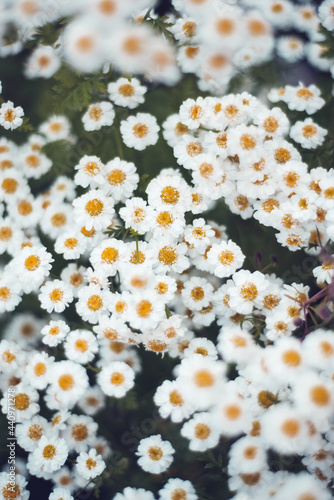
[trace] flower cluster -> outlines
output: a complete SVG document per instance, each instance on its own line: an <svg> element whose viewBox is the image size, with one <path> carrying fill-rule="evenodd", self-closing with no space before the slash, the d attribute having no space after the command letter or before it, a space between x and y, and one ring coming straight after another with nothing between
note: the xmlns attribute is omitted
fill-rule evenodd
<svg viewBox="0 0 334 500"><path fill-rule="evenodd" d="M5 130L0 143L0 308L3 332L0 342L0 409L9 421L15 413L15 439L27 460L16 457L14 485L8 466L0 474L0 499L29 500L28 477L48 488L48 500L75 500L82 492L115 500L213 500L224 482L223 498L239 500L330 500L334 482L334 337L331 329L334 317L334 173L331 113L332 98L320 83L263 85L256 96L245 90L228 91L234 80L277 56L289 64L305 59L318 71L333 72L334 0L325 0L319 9L285 0L172 0L172 14L159 18L149 0L83 0L62 1L18 0L4 4L0 25L0 56L31 50L23 73L28 79L53 77L70 93L64 97L69 113L45 114L35 129L24 117L23 108L1 100L0 124ZM308 270L287 280L274 257L262 267L261 247L252 258L253 242L234 235L232 226L241 224L250 232L256 226L293 263L302 255L312 263ZM171 95L163 115L149 100L156 90L155 99ZM206 96L200 96L180 78L186 73ZM15 143L18 133L34 131ZM185 92L176 94L178 81ZM167 86L159 95L158 82Z"/></svg>

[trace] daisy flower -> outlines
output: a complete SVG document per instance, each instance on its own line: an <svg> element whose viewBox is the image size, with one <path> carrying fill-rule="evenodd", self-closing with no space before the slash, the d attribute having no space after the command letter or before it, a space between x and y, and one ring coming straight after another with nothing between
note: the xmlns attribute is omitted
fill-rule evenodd
<svg viewBox="0 0 334 500"><path fill-rule="evenodd" d="M32 52L26 63L25 68L25 76L28 78L51 78L58 70L61 64L60 59L55 50L52 46L40 45L34 50Z"/></svg>
<svg viewBox="0 0 334 500"><path fill-rule="evenodd" d="M144 95L148 89L146 87L141 85L139 79L132 77L130 80L122 77L115 82L108 83L108 91L110 100L114 102L117 105L131 109L133 109L144 102Z"/></svg>
<svg viewBox="0 0 334 500"><path fill-rule="evenodd" d="M100 268L109 276L114 276L121 262L126 262L129 258L129 250L127 245L122 241L118 240L114 238L109 238L102 241L99 245L95 247L90 256L90 260L95 269Z"/></svg>
<svg viewBox="0 0 334 500"><path fill-rule="evenodd" d="M30 386L26 385L22 382L21 382L15 386L15 390L14 395L12 401L6 396L1 400L2 412L6 414L10 412L12 413L15 412L16 421L20 422L31 419L35 414L39 412L40 407L37 403L39 396L37 390ZM10 400L10 405L7 404Z"/></svg>
<svg viewBox="0 0 334 500"><path fill-rule="evenodd" d="M218 358L217 350L214 344L210 340L203 337L199 337L201 338L196 338L190 341L189 345L184 351L184 356L189 357L195 354L197 354L210 359L215 360Z"/></svg>
<svg viewBox="0 0 334 500"><path fill-rule="evenodd" d="M0 279L0 313L4 313L6 311L13 311L16 307L22 300L21 293L21 288L19 284L15 280L15 278L11 278L8 273L8 277L3 277L5 278Z"/></svg>
<svg viewBox="0 0 334 500"><path fill-rule="evenodd" d="M257 437L246 436L237 440L231 447L229 451L229 458L228 471L230 475L234 474L243 473L249 474L250 473L256 473L257 471L265 469L267 465L267 459L266 452L263 445L262 440Z"/></svg>
<svg viewBox="0 0 334 500"><path fill-rule="evenodd" d="M54 357L49 357L46 352L36 352L31 358L26 366L25 373L29 379L29 383L36 389L43 390L48 385L50 369L54 361Z"/></svg>
<svg viewBox="0 0 334 500"><path fill-rule="evenodd" d="M86 238L80 232L75 229L72 231L67 231L63 234L59 235L56 240L54 248L56 253L61 254L65 260L72 260L77 259L85 252L87 243Z"/></svg>
<svg viewBox="0 0 334 500"><path fill-rule="evenodd" d="M46 251L46 248L41 246L24 247L12 261L13 270L17 276L20 283L25 293L28 293L36 287L38 287L49 274L53 260L52 255Z"/></svg>
<svg viewBox="0 0 334 500"><path fill-rule="evenodd" d="M84 127L85 131L91 131L100 130L104 126L112 126L115 116L115 112L113 106L109 101L103 101L90 105L86 113L83 115L82 120Z"/></svg>
<svg viewBox="0 0 334 500"><path fill-rule="evenodd" d="M44 417L37 415L28 420L26 420L22 423L17 425L15 431L16 436L19 444L24 450L29 452L34 450L37 446L39 441L43 435L49 436L50 438L50 433L55 433L52 430L50 425Z"/></svg>
<svg viewBox="0 0 334 500"><path fill-rule="evenodd" d="M277 500L283 500L288 497L292 500L298 500L309 497L315 500L330 500L332 495L330 491L325 489L318 479L317 479L306 472L301 472L297 474L290 474L286 477L284 482L280 486L275 496Z"/></svg>
<svg viewBox="0 0 334 500"><path fill-rule="evenodd" d="M111 224L114 213L114 203L112 198L105 195L103 191L99 189L93 189L73 201L74 215L77 223L85 226L88 231L94 228L96 230L104 230Z"/></svg>
<svg viewBox="0 0 334 500"><path fill-rule="evenodd" d="M74 500L74 498L70 493L70 492L67 488L57 487L51 492L48 498L48 500Z"/></svg>
<svg viewBox="0 0 334 500"><path fill-rule="evenodd" d="M173 170L166 175L164 175L164 169L160 174L160 175L151 181L147 187L146 191L148 198L148 203L155 208L159 209L164 208L174 208L184 212L184 211L189 209L190 203L190 188L184 179L177 173Z"/></svg>
<svg viewBox="0 0 334 500"><path fill-rule="evenodd" d="M181 294L184 305L190 309L199 311L203 308L208 306L213 297L213 288L212 284L208 282L205 278L196 277L192 277L187 281L185 282L184 287L181 292Z"/></svg>
<svg viewBox="0 0 334 500"><path fill-rule="evenodd" d="M101 389L96 385L87 389L83 397L78 403L78 405L83 412L87 415L92 416L98 413L105 405L105 398L103 393Z"/></svg>
<svg viewBox="0 0 334 500"><path fill-rule="evenodd" d="M32 454L32 458L35 463L36 467L43 467L44 472L53 472L59 469L65 462L67 458L68 454L68 448L64 439L60 438L53 438L49 439L45 436L42 436L37 446Z"/></svg>
<svg viewBox="0 0 334 500"><path fill-rule="evenodd" d="M66 423L66 430L62 434L62 436L65 440L70 451L74 451L78 453L82 451L86 451L89 445L91 445L95 438L98 428L98 424L90 417L86 415L78 415L72 414L69 418Z"/></svg>
<svg viewBox="0 0 334 500"><path fill-rule="evenodd" d="M328 131L315 123L312 118L308 118L303 121L298 121L291 127L290 132L290 137L298 143L305 149L314 149L322 144L323 144L325 136L327 135Z"/></svg>
<svg viewBox="0 0 334 500"><path fill-rule="evenodd" d="M189 446L189 450L203 452L210 448L214 448L219 443L220 435L215 425L213 416L209 413L203 412L201 413L196 413L194 417L183 425L181 432L182 436L190 440Z"/></svg>
<svg viewBox="0 0 334 500"><path fill-rule="evenodd" d="M94 359L95 355L98 351L98 344L95 337L93 333L87 330L74 330L68 334L64 343L64 348L66 357L71 360L77 362L81 364L86 364Z"/></svg>
<svg viewBox="0 0 334 500"><path fill-rule="evenodd" d="M180 121L185 125L191 130L196 129L201 125L205 125L207 117L206 115L207 113L205 99L199 96L196 100L192 99L188 99L183 102L179 110Z"/></svg>
<svg viewBox="0 0 334 500"><path fill-rule="evenodd" d="M139 488L125 487L122 493L117 493L113 498L113 500L154 500L154 497L153 493L142 488Z"/></svg>
<svg viewBox="0 0 334 500"><path fill-rule="evenodd" d="M41 303L41 307L46 310L50 313L54 311L58 313L63 312L68 305L73 301L73 295L69 285L60 280L53 280L55 281L50 281L40 288L40 293L38 297Z"/></svg>
<svg viewBox="0 0 334 500"><path fill-rule="evenodd" d="M241 270L233 274L232 278L234 285L228 288L228 292L230 296L229 305L241 314L247 314L251 313L253 306L260 307L263 299L263 295L269 284L264 275L258 271L252 272L245 270Z"/></svg>
<svg viewBox="0 0 334 500"><path fill-rule="evenodd" d="M159 322L165 317L165 304L153 291L148 291L137 294L133 294L130 304L129 318L128 320L131 326L136 329L147 330L145 329L155 328Z"/></svg>
<svg viewBox="0 0 334 500"><path fill-rule="evenodd" d="M117 157L105 164L104 171L104 176L106 181L102 188L108 195L111 195L115 202L125 199L130 198L138 185L139 179L139 175L137 174L136 167L133 163L122 160L118 157Z"/></svg>
<svg viewBox="0 0 334 500"><path fill-rule="evenodd" d="M168 240L156 241L158 240L151 240L151 244L154 252L155 260L155 269L156 273L165 273L171 271L181 273L189 267L189 260L185 255L187 252L187 246L183 243L173 243Z"/></svg>
<svg viewBox="0 0 334 500"><path fill-rule="evenodd" d="M106 465L101 456L97 454L96 450L93 448L87 453L82 451L79 455L77 459L76 467L78 472L84 479L88 481L98 476L102 473L106 466Z"/></svg>
<svg viewBox="0 0 334 500"><path fill-rule="evenodd" d="M187 400L184 393L184 388L176 381L165 380L162 385L158 387L154 396L154 402L159 408L160 415L165 419L170 417L172 422L180 422L190 417L194 410Z"/></svg>
<svg viewBox="0 0 334 500"><path fill-rule="evenodd" d="M293 390L293 400L298 410L303 412L303 415L309 416L314 422L321 421L330 417L333 408L334 398L334 390L332 381L323 380L316 372L310 371L303 375L303 377L296 378L291 383Z"/></svg>
<svg viewBox="0 0 334 500"><path fill-rule="evenodd" d="M75 175L74 180L76 184L81 186L85 188L89 186L94 188L102 185L105 181L103 173L104 173L104 165L100 159L96 156L91 156L85 155L75 167L78 172Z"/></svg>
<svg viewBox="0 0 334 500"><path fill-rule="evenodd" d="M313 114L324 106L325 100L320 97L320 90L316 85L312 84L308 86L304 86L301 82L296 87L288 85L285 88L285 100L290 110L304 111L308 114Z"/></svg>
<svg viewBox="0 0 334 500"><path fill-rule="evenodd" d="M67 25L63 34L63 40L64 54L66 61L78 71L81 72L94 72L101 68L104 61L103 53L104 55L105 51L102 44L103 42L102 34L97 28L96 23L92 23L90 19L85 17L84 20L78 19L72 22Z"/></svg>
<svg viewBox="0 0 334 500"><path fill-rule="evenodd" d="M2 104L0 110L0 124L7 130L12 130L22 125L23 121L24 112L22 107L14 107L14 103L10 101Z"/></svg>
<svg viewBox="0 0 334 500"><path fill-rule="evenodd" d="M221 390L225 382L225 377L226 365L221 361L213 361L205 357L196 354L190 357L184 358L178 366L176 370L179 383L181 388L187 388L187 399L191 405L193 405L195 409L202 410L206 409L216 402L217 391Z"/></svg>
<svg viewBox="0 0 334 500"><path fill-rule="evenodd" d="M62 320L51 320L47 325L42 328L41 333L43 335L42 342L47 345L53 347L59 344L66 336L70 330L69 326Z"/></svg>
<svg viewBox="0 0 334 500"><path fill-rule="evenodd" d="M138 463L141 468L146 471L155 474L159 474L165 471L169 467L173 460L174 449L168 441L162 441L160 434L143 439L140 441L136 455L139 456Z"/></svg>
<svg viewBox="0 0 334 500"><path fill-rule="evenodd" d="M213 244L207 255L208 262L212 267L214 274L220 278L227 277L231 276L237 269L241 267L244 261L245 257L241 250L242 249L231 240L229 240L226 242L223 241L219 244Z"/></svg>
<svg viewBox="0 0 334 500"><path fill-rule="evenodd" d="M187 480L183 480L176 478L170 478L167 482L162 489L159 490L159 496L160 500L173 500L177 499L177 496L185 500L197 500L198 498L194 487L191 482Z"/></svg>
<svg viewBox="0 0 334 500"><path fill-rule="evenodd" d="M19 500L28 500L30 496L30 492L25 489L28 483L23 475L15 473L15 480L13 485L12 475L7 472L0 472L0 489L1 495L3 499L17 498ZM12 496L15 495L15 497Z"/></svg>
<svg viewBox="0 0 334 500"><path fill-rule="evenodd" d="M140 234L143 234L151 229L153 222L154 209L151 206L147 205L147 202L141 198L137 197L130 198L132 199L127 199L125 203L125 207L120 208L119 213L120 216L124 221L126 229L131 228L136 231Z"/></svg>
<svg viewBox="0 0 334 500"><path fill-rule="evenodd" d="M103 392L109 396L120 398L124 397L127 392L133 387L134 383L134 378L135 374L132 368L122 361L114 361L103 367L101 371L97 376L97 380Z"/></svg>
<svg viewBox="0 0 334 500"><path fill-rule="evenodd" d="M68 140L71 130L71 126L69 120L65 116L61 115L54 115L40 126L39 131L42 134L46 136L48 142L60 140Z"/></svg>
<svg viewBox="0 0 334 500"><path fill-rule="evenodd" d="M54 396L56 396L59 405L63 407L73 407L85 392L88 386L88 377L85 369L79 364L69 360L64 360L53 364L50 371L50 384L49 389Z"/></svg>
<svg viewBox="0 0 334 500"><path fill-rule="evenodd" d="M125 120L121 121L120 130L123 140L126 146L140 151L144 150L147 146L156 144L158 140L158 133L160 129L154 116L148 113L138 113L137 115L131 116Z"/></svg>
<svg viewBox="0 0 334 500"><path fill-rule="evenodd" d="M97 323L101 315L105 313L109 307L109 301L111 298L111 293L108 289L102 290L97 284L92 284L81 288L78 293L78 301L76 304L76 310L83 320L92 323Z"/></svg>
<svg viewBox="0 0 334 500"><path fill-rule="evenodd" d="M214 231L210 225L206 223L206 222L203 218L199 218L194 220L191 225L187 225L184 231L184 240L190 245L200 251L204 249L208 246L210 242L210 238L214 237Z"/></svg>

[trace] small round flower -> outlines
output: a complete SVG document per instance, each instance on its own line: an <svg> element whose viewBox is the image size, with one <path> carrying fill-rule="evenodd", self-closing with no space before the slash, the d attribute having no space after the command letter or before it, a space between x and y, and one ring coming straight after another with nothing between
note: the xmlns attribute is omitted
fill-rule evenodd
<svg viewBox="0 0 334 500"><path fill-rule="evenodd" d="M58 404L58 408L63 407L73 407L76 403L79 400L86 390L88 385L88 377L85 369L77 363L68 360L64 360L53 364L50 371L50 388L51 393L56 399Z"/></svg>
<svg viewBox="0 0 334 500"><path fill-rule="evenodd" d="M108 83L108 88L109 98L117 105L124 107L128 107L129 109L133 109L144 102L144 95L147 89L145 86L140 85L139 80L133 77L129 80L123 77L114 82Z"/></svg>
<svg viewBox="0 0 334 500"><path fill-rule="evenodd" d="M140 441L136 455L139 456L138 463L141 468L146 471L155 474L159 474L164 471L169 467L173 460L174 449L168 441L162 441L160 434L143 439Z"/></svg>
<svg viewBox="0 0 334 500"><path fill-rule="evenodd" d="M235 286L231 285L227 291L230 295L229 306L242 314L247 314L251 312L254 306L261 307L264 293L268 287L269 284L264 275L258 271L252 272L245 270L240 270L234 274L232 278Z"/></svg>
<svg viewBox="0 0 334 500"><path fill-rule="evenodd" d="M290 137L297 142L300 143L303 148L310 149L314 149L322 144L326 135L327 135L328 131L315 123L312 118L308 118L303 121L298 121L291 127L290 132Z"/></svg>
<svg viewBox="0 0 334 500"><path fill-rule="evenodd" d="M284 99L288 106L290 110L304 111L308 114L313 114L324 106L325 100L320 97L320 90L316 85L312 84L307 87L300 83L295 87L288 85L285 88L285 94Z"/></svg>
<svg viewBox="0 0 334 500"><path fill-rule="evenodd" d="M207 222L203 218L199 218L194 220L191 225L187 225L184 231L184 240L190 245L200 251L206 248L210 244L210 240L214 235L214 231L210 225L205 223Z"/></svg>
<svg viewBox="0 0 334 500"><path fill-rule="evenodd" d="M89 186L94 187L100 186L105 182L103 174L104 170L104 166L100 159L96 156L91 156L85 155L75 167L78 171L75 175L74 180L76 184L81 186L85 188Z"/></svg>
<svg viewBox="0 0 334 500"><path fill-rule="evenodd" d="M114 238L109 238L104 240L97 246L93 250L91 254L90 260L95 269L97 268L103 270L106 275L110 276L114 276L119 267L121 262L127 262L129 258L129 250L126 244L122 241L118 240Z"/></svg>
<svg viewBox="0 0 334 500"><path fill-rule="evenodd" d="M203 452L210 448L214 448L218 443L220 438L220 434L216 427L213 416L209 413L204 412L200 413L196 413L194 417L183 425L180 434L190 440L189 447L190 450Z"/></svg>
<svg viewBox="0 0 334 500"><path fill-rule="evenodd" d="M110 126L113 124L115 113L113 106L110 102L104 101L90 105L86 113L83 115L82 120L84 127L85 131L91 131L100 130L104 126Z"/></svg>
<svg viewBox="0 0 334 500"><path fill-rule="evenodd" d="M108 366L104 366L101 371L98 375L97 380L103 392L109 396L112 396L117 398L121 398L133 387L134 383L134 378L135 374L132 368L122 361L116 361L108 364Z"/></svg>
<svg viewBox="0 0 334 500"><path fill-rule="evenodd" d="M62 254L64 259L68 260L72 260L77 259L85 252L87 243L85 237L79 232L76 229L71 231L67 231L63 234L59 235L56 240L54 248L58 254Z"/></svg>
<svg viewBox="0 0 334 500"><path fill-rule="evenodd" d="M66 336L70 330L69 326L62 320L51 320L48 325L44 326L41 331L42 336L43 334L42 342L47 345L53 347L59 344Z"/></svg>
<svg viewBox="0 0 334 500"><path fill-rule="evenodd" d="M184 243L177 243L169 242L169 240L160 240L162 241L152 240L151 243L154 251L155 261L155 269L156 273L165 273L171 271L181 273L188 268L190 264L188 258L186 257L187 247Z"/></svg>
<svg viewBox="0 0 334 500"><path fill-rule="evenodd" d="M102 189L114 199L115 203L117 202L131 197L138 185L139 179L134 163L121 160L118 156L105 165L104 170L104 174L105 180Z"/></svg>
<svg viewBox="0 0 334 500"><path fill-rule="evenodd" d="M184 387L176 381L165 380L162 385L158 387L154 396L154 402L159 408L159 412L163 418L171 418L172 422L180 422L185 419L189 418L193 411L192 407L187 400L184 393Z"/></svg>
<svg viewBox="0 0 334 500"><path fill-rule="evenodd" d="M74 497L73 497L68 489L60 487L57 487L51 492L48 498L48 500L74 500Z"/></svg>
<svg viewBox="0 0 334 500"><path fill-rule="evenodd" d="M73 301L73 294L69 285L60 280L53 280L55 281L50 281L40 288L39 300L40 300L42 308L47 310L50 314L53 310L54 311L59 313L64 311L67 306Z"/></svg>
<svg viewBox="0 0 334 500"><path fill-rule="evenodd" d="M7 130L12 130L22 125L23 121L22 116L24 116L24 112L22 107L14 107L14 103L10 101L2 104L0 110L0 124Z"/></svg>
<svg viewBox="0 0 334 500"><path fill-rule="evenodd" d="M125 120L122 121L120 127L120 131L124 142L126 146L140 151L144 150L147 146L156 144L158 137L158 133L160 129L154 116L148 113L138 113L137 115L131 116Z"/></svg>
<svg viewBox="0 0 334 500"><path fill-rule="evenodd" d="M42 436L36 448L32 454L32 459L34 460L36 467L42 467L45 472L53 472L59 469L65 462L67 458L68 454L68 448L64 439L60 438L53 438L49 439L45 436Z"/></svg>
<svg viewBox="0 0 334 500"><path fill-rule="evenodd" d="M83 320L92 323L97 323L99 320L102 314L106 313L112 293L108 289L102 290L99 285L95 284L91 284L88 286L82 287L78 293L78 301L76 304L76 310Z"/></svg>
<svg viewBox="0 0 334 500"><path fill-rule="evenodd" d="M40 407L37 403L39 396L38 392L33 387L26 385L22 382L21 382L15 386L15 391L13 395L13 399L10 401L6 394L4 398L1 400L2 412L6 414L15 411L16 422L20 422L31 419L35 414L39 412Z"/></svg>
<svg viewBox="0 0 334 500"><path fill-rule="evenodd" d="M86 230L90 231L91 229L100 230L106 229L112 222L112 218L114 214L114 203L112 198L105 195L103 191L99 189L94 189L86 193L80 197L73 200L74 214L77 223L85 226Z"/></svg>
<svg viewBox="0 0 334 500"><path fill-rule="evenodd" d="M117 493L113 498L113 500L136 500L134 499L141 500L154 500L154 496L153 493L142 488L139 488L125 487L122 493Z"/></svg>
<svg viewBox="0 0 334 500"><path fill-rule="evenodd" d="M154 209L152 207L148 206L146 201L141 198L137 197L130 198L132 199L127 199L125 203L125 207L120 208L119 213L120 217L124 220L126 229L131 228L136 231L140 234L143 234L151 229L153 222Z"/></svg>
<svg viewBox="0 0 334 500"><path fill-rule="evenodd" d="M39 130L41 134L45 135L49 142L60 140L68 140L69 134L70 136L71 126L69 120L65 116L61 115L54 115L40 126Z"/></svg>
<svg viewBox="0 0 334 500"><path fill-rule="evenodd" d="M162 489L159 490L159 496L160 500L177 500L178 498L184 500L197 500L198 498L194 487L191 482L187 480L183 480L176 478L170 478L167 482Z"/></svg>
<svg viewBox="0 0 334 500"><path fill-rule="evenodd" d="M15 480L13 485L13 480L9 473L4 471L5 472L0 472L0 496L1 500L13 499L22 500L28 500L30 496L30 492L25 489L28 483L23 475L15 473Z"/></svg>
<svg viewBox="0 0 334 500"><path fill-rule="evenodd" d="M29 78L51 78L58 70L61 64L60 59L55 50L52 46L39 45L31 54L25 65L25 75Z"/></svg>
<svg viewBox="0 0 334 500"><path fill-rule="evenodd" d="M36 352L31 358L28 363L26 367L26 374L28 378L31 385L37 389L42 390L47 386L48 382L50 369L54 360L54 357L50 357L44 352Z"/></svg>
<svg viewBox="0 0 334 500"><path fill-rule="evenodd" d="M179 110L180 121L186 126L190 129L197 129L200 125L204 125L206 121L207 117L207 109L205 101L202 97L198 97L196 100L192 99L188 99L183 102Z"/></svg>
<svg viewBox="0 0 334 500"><path fill-rule="evenodd" d="M18 424L15 431L16 436L19 444L24 450L29 452L34 450L37 446L39 441L43 435L49 436L53 432L50 425L44 417L37 415L28 420L25 420L22 424Z"/></svg>
<svg viewBox="0 0 334 500"><path fill-rule="evenodd" d="M76 467L78 472L84 479L88 481L98 476L102 473L106 466L106 465L101 456L97 454L96 450L93 448L87 453L81 452L77 459Z"/></svg>
<svg viewBox="0 0 334 500"><path fill-rule="evenodd" d="M231 240L227 242L222 241L220 244L213 244L211 248L207 254L208 263L212 266L213 273L220 278L227 277L231 276L237 269L241 267L244 261L245 257L241 250L241 248Z"/></svg>
<svg viewBox="0 0 334 500"><path fill-rule="evenodd" d="M98 351L98 345L95 337L93 333L87 330L74 330L69 333L64 344L65 354L68 359L75 361L81 364L86 364L94 359L95 355Z"/></svg>
<svg viewBox="0 0 334 500"><path fill-rule="evenodd" d="M183 288L181 292L182 299L185 306L192 310L200 311L203 308L208 307L213 297L213 288L212 284L208 282L205 278L196 277L192 277L187 281L186 281Z"/></svg>
<svg viewBox="0 0 334 500"><path fill-rule="evenodd" d="M43 282L44 278L48 276L51 268L51 263L54 260L49 252L47 252L45 247L37 247L33 246L23 248L13 260L11 264L13 265L13 270L24 290L27 293Z"/></svg>

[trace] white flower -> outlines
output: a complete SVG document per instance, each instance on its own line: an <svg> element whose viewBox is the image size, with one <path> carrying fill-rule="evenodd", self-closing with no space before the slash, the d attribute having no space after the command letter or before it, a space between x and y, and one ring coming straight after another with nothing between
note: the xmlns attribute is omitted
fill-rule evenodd
<svg viewBox="0 0 334 500"><path fill-rule="evenodd" d="M251 313L253 306L261 307L261 303L264 293L268 287L269 284L263 274L258 271L252 272L245 270L240 270L233 275L232 278L235 285L228 288L227 292L230 294L229 306L242 314L246 314Z"/></svg>
<svg viewBox="0 0 334 500"><path fill-rule="evenodd" d="M174 449L168 441L162 441L160 434L143 439L140 441L136 455L139 456L138 463L141 468L146 471L155 474L159 474L164 471L169 467L173 460Z"/></svg>
<svg viewBox="0 0 334 500"><path fill-rule="evenodd" d="M138 113L137 115L131 116L125 120L122 121L120 127L120 131L124 142L126 146L140 151L144 150L147 146L156 144L158 137L158 133L160 129L154 116L148 113Z"/></svg>
<svg viewBox="0 0 334 500"><path fill-rule="evenodd" d="M241 250L241 248L231 240L227 242L222 241L220 244L213 244L211 248L207 254L208 263L212 266L213 273L217 276L221 278L230 276L243 264L245 257Z"/></svg>
<svg viewBox="0 0 334 500"><path fill-rule="evenodd" d="M130 198L132 199L127 199L125 203L125 207L120 208L119 213L120 217L124 220L126 229L131 227L133 230L138 232L139 234L143 234L151 229L153 222L154 209L150 206L148 206L146 201L141 198L137 197Z"/></svg>
<svg viewBox="0 0 334 500"><path fill-rule="evenodd" d="M196 495L195 489L191 482L187 480L183 480L176 478L170 478L167 482L162 489L159 490L159 496L160 500L172 500L177 499L177 494L184 500L197 500L198 498L197 493Z"/></svg>
<svg viewBox="0 0 334 500"><path fill-rule="evenodd" d="M139 178L134 163L121 160L118 156L105 165L104 172L105 181L102 187L106 194L111 195L115 202L129 198L132 196L133 192L138 186Z"/></svg>
<svg viewBox="0 0 334 500"><path fill-rule="evenodd" d="M41 333L43 336L42 341L43 343L52 347L58 345L66 336L70 329L66 323L62 320L51 320L48 325L44 326L41 331Z"/></svg>
<svg viewBox="0 0 334 500"><path fill-rule="evenodd" d="M27 364L25 372L28 378L31 385L37 389L42 390L47 386L49 377L49 371L51 367L55 357L49 357L46 352L36 352L31 358Z"/></svg>
<svg viewBox="0 0 334 500"><path fill-rule="evenodd" d="M324 142L324 137L327 135L328 131L315 123L311 118L308 118L303 121L298 121L291 127L290 132L290 137L297 142L300 143L303 148L310 149L314 149L319 146Z"/></svg>
<svg viewBox="0 0 334 500"><path fill-rule="evenodd" d="M284 99L288 106L290 110L304 111L308 114L313 114L324 106L325 100L320 97L320 90L316 85L312 84L307 87L300 82L298 86L295 87L288 85L285 88L285 94Z"/></svg>
<svg viewBox="0 0 334 500"><path fill-rule="evenodd" d="M110 102L104 101L90 105L86 113L83 115L82 120L84 127L85 131L91 131L100 130L104 126L110 126L113 124L115 113L113 106Z"/></svg>
<svg viewBox="0 0 334 500"><path fill-rule="evenodd" d="M154 497L153 493L142 488L139 488L125 487L122 493L117 493L113 498L113 500L154 500Z"/></svg>
<svg viewBox="0 0 334 500"><path fill-rule="evenodd" d="M51 263L54 260L51 254L47 252L45 247L40 246L38 247L33 246L23 248L11 262L11 266L15 274L24 291L27 293L37 287L43 282L44 278L48 276L51 268Z"/></svg>
<svg viewBox="0 0 334 500"><path fill-rule="evenodd" d="M68 454L68 448L64 439L60 438L53 438L49 439L43 435L32 454L32 458L35 463L35 467L42 467L45 472L53 472L59 469L65 462L67 458Z"/></svg>
<svg viewBox="0 0 334 500"><path fill-rule="evenodd" d="M94 228L95 230L106 229L112 222L112 218L114 214L114 203L111 197L107 197L101 189L93 189L86 193L80 197L73 200L74 214L77 223L85 226L88 231Z"/></svg>
<svg viewBox="0 0 334 500"><path fill-rule="evenodd" d="M40 133L44 134L48 141L64 140L68 140L70 134L71 128L70 122L65 116L61 115L54 115L40 126L39 129Z"/></svg>
<svg viewBox="0 0 334 500"><path fill-rule="evenodd" d="M50 313L54 311L59 313L64 311L67 306L73 301L73 294L69 285L60 280L53 280L55 281L50 281L40 288L40 293L38 297L41 303L41 307L46 310Z"/></svg>
<svg viewBox="0 0 334 500"><path fill-rule="evenodd" d="M57 487L51 493L48 498L48 500L74 500L74 498L70 493L70 492L67 488Z"/></svg>
<svg viewBox="0 0 334 500"><path fill-rule="evenodd" d="M192 407L187 400L184 393L186 389L181 386L177 381L172 381L166 380L158 387L154 396L154 402L159 408L159 412L163 418L171 418L172 422L180 422L185 419L189 418L193 411Z"/></svg>
<svg viewBox="0 0 334 500"><path fill-rule="evenodd" d="M26 63L25 68L25 75L29 78L36 78L40 77L45 78L49 78L53 76L58 70L61 64L60 59L55 50L52 46L39 45L31 54Z"/></svg>
<svg viewBox="0 0 334 500"><path fill-rule="evenodd" d="M109 307L109 302L111 298L111 293L108 289L102 290L99 285L95 284L91 284L81 288L78 293L78 301L76 304L76 310L83 320L92 323L96 323L100 320L101 315L105 313Z"/></svg>
<svg viewBox="0 0 334 500"><path fill-rule="evenodd" d="M76 467L78 472L82 477L88 481L98 476L102 473L106 466L105 462L102 459L101 455L98 455L94 448L90 449L88 453L81 452L77 459Z"/></svg>
<svg viewBox="0 0 334 500"><path fill-rule="evenodd" d="M90 186L94 188L100 186L104 183L104 166L100 159L96 156L91 156L85 155L74 168L79 171L75 174L74 180L76 184L86 188L90 185Z"/></svg>
<svg viewBox="0 0 334 500"><path fill-rule="evenodd" d="M132 110L140 104L144 102L144 95L147 89L145 86L140 85L139 80L133 77L129 80L123 77L114 82L108 83L108 88L109 98L116 104L123 107L127 107Z"/></svg>
<svg viewBox="0 0 334 500"><path fill-rule="evenodd" d="M93 360L98 350L98 345L95 337L93 333L87 330L74 330L69 333L64 344L65 354L68 359L75 361L81 364L87 363Z"/></svg>
<svg viewBox="0 0 334 500"><path fill-rule="evenodd" d="M101 372L98 375L97 380L103 392L109 396L112 396L117 398L121 398L133 387L134 383L134 378L135 374L132 368L122 361L114 361L103 367Z"/></svg>
<svg viewBox="0 0 334 500"><path fill-rule="evenodd" d="M64 360L53 364L50 371L50 385L48 390L51 395L55 396L58 403L57 409L61 407L69 408L74 406L84 393L88 385L88 377L85 369L80 365L72 361Z"/></svg>
<svg viewBox="0 0 334 500"><path fill-rule="evenodd" d="M213 448L219 443L220 435L215 424L213 416L209 413L203 412L201 413L196 413L193 418L184 424L181 430L181 435L190 440L189 447L190 450L203 452L208 449Z"/></svg>
<svg viewBox="0 0 334 500"><path fill-rule="evenodd" d="M0 493L3 500L6 500L6 496L9 500L14 494L19 496L16 496L17 500L28 500L30 496L30 492L25 489L28 483L25 478L22 474L15 473L15 483L13 486L13 477L8 472L2 471L4 472L0 472Z"/></svg>
<svg viewBox="0 0 334 500"><path fill-rule="evenodd" d="M0 110L0 123L7 131L8 129L12 130L22 125L23 121L22 116L24 116L24 112L22 107L14 107L14 103L10 101L2 104Z"/></svg>

